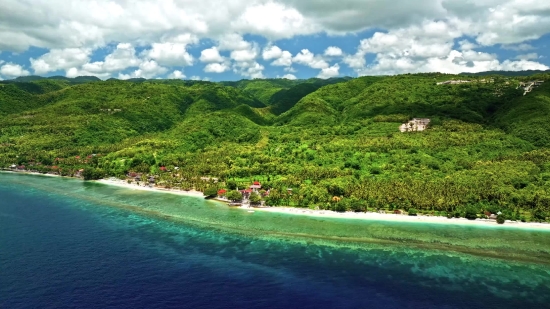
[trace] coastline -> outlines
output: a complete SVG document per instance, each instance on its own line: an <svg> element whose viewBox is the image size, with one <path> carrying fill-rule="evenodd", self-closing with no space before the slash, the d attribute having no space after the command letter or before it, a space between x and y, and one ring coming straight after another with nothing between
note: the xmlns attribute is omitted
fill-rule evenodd
<svg viewBox="0 0 550 309"><path fill-rule="evenodd" d="M154 192L159 192L187 196L200 198L204 198L204 194L202 192L194 190L187 191L175 189L171 189L156 187L143 186L135 184L129 184L123 180L111 178L107 179L94 180L93 182L109 185L121 187L132 190L136 190Z"/></svg>
<svg viewBox="0 0 550 309"><path fill-rule="evenodd" d="M427 223L453 225L475 226L482 227L499 227L544 230L550 231L550 224L546 223L528 222L521 222L506 220L505 224L497 224L495 220L483 219L469 220L465 218L449 218L441 216L426 216L422 215L414 216L391 214L383 214L372 212L361 213L349 212L341 213L328 210L313 210L305 208L281 207L266 207L264 208L254 208L255 211L259 211L275 213L280 213L325 218L350 219L360 220L377 221L404 222L407 223Z"/></svg>
<svg viewBox="0 0 550 309"><path fill-rule="evenodd" d="M42 173L38 172L28 171L12 170L8 169L0 169L0 173L6 173L23 174L39 176L58 177L62 177L62 176L55 174ZM66 177L69 178L75 178L73 177Z"/></svg>
<svg viewBox="0 0 550 309"><path fill-rule="evenodd" d="M240 208L244 210L286 214L322 218L346 219L372 221L400 222L407 223L424 223L448 225L455 225L485 227L512 228L542 230L550 231L550 223L506 221L505 224L497 224L495 220L483 219L470 220L463 218L450 218L439 216L428 216L422 215L414 216L391 214L383 214L372 212L361 213L351 212L346 212L342 213L329 210L314 210L306 208L284 207L264 207L258 208L241 206ZM189 191L185 191L177 189L171 189L138 185L134 183L129 184L126 181L114 178L93 180L92 182L124 188L130 190L135 190L165 193L198 198L205 198L202 192L193 190ZM14 171L0 170L0 172L14 173L19 174L38 175L52 177L61 177L63 176L26 171ZM227 204L227 201L212 199L215 202ZM82 179L73 177L66 177L74 179Z"/></svg>

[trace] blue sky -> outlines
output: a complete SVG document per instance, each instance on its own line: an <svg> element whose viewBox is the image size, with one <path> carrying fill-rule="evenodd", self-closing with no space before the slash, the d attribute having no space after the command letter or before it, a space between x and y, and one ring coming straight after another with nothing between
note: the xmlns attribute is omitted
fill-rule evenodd
<svg viewBox="0 0 550 309"><path fill-rule="evenodd" d="M292 0L210 1L194 4L178 0L159 2L151 0L117 1L51 0L47 1L5 0L0 5L0 79L9 79L24 75L63 76L95 75L103 79L132 77L202 79L215 81L257 78L297 78L378 75L424 72L460 73L493 70L549 70L550 26L550 4L532 0L479 0L474 4L459 0L428 0L413 3L408 0L342 0L331 3L322 0L302 1Z"/></svg>

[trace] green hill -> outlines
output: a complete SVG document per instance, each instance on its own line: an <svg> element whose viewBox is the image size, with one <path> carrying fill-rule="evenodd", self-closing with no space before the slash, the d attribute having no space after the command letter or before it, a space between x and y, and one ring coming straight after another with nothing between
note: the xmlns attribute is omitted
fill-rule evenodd
<svg viewBox="0 0 550 309"><path fill-rule="evenodd" d="M347 78L326 80L259 80L218 83L176 80L96 81L77 84L64 79L37 79L32 82L0 82L0 166L23 165L30 169L72 175L79 169L89 170L94 177L105 175L122 177L130 171L155 175L159 185L202 190L208 187L245 187L256 179L272 190L265 200L270 205L285 205L342 211L415 209L422 213L457 216L500 211L512 219L543 220L550 216L550 128L550 75L518 76L465 76L434 73L380 77ZM400 132L400 125L413 118L430 118L427 130L420 132ZM536 79L547 81L526 95L520 84Z"/></svg>
<svg viewBox="0 0 550 309"><path fill-rule="evenodd" d="M502 126L506 132L530 142L535 146L544 147L550 147L550 82L547 82L526 95L510 101L497 113L496 118L498 124Z"/></svg>
<svg viewBox="0 0 550 309"><path fill-rule="evenodd" d="M4 81L7 82L31 82L47 80L60 80L65 81L71 84L77 84L98 81L100 81L100 79L94 76L79 76L74 78L70 78L62 76L40 77L42 76L22 76L16 78L12 80Z"/></svg>

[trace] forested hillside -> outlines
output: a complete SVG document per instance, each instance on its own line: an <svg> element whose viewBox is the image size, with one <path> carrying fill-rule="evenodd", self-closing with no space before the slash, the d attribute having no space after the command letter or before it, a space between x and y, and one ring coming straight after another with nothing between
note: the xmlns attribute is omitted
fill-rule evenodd
<svg viewBox="0 0 550 309"><path fill-rule="evenodd" d="M257 179L269 193L262 196L268 205L286 205L336 210L397 209L455 216L501 211L510 218L528 220L546 220L550 215L550 75L514 76L460 76L433 73L384 77L345 78L325 80L258 80L216 83L169 80L104 81L88 80L40 79L0 83L0 167L8 167L14 164L30 170L73 175L83 168L87 178L114 176L123 178L130 173L156 176L157 185L199 190L244 188ZM420 132L400 132L399 127L413 118L429 118L428 130ZM520 83L529 83L536 80L545 82L526 93Z"/></svg>

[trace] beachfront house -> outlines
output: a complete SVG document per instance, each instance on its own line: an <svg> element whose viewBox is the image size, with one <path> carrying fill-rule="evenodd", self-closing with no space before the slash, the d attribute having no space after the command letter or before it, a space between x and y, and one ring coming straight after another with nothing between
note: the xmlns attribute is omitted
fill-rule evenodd
<svg viewBox="0 0 550 309"><path fill-rule="evenodd" d="M219 189L221 190L218 190L217 194L218 198L223 199L224 199L227 192L227 190L223 189Z"/></svg>
<svg viewBox="0 0 550 309"><path fill-rule="evenodd" d="M238 191L242 194L244 200L245 199L249 199L250 195L253 191L254 190L250 188L248 189Z"/></svg>
<svg viewBox="0 0 550 309"><path fill-rule="evenodd" d="M260 182L256 181L255 182L254 180L253 185L250 186L250 189L255 192L258 193L258 192L262 187Z"/></svg>

